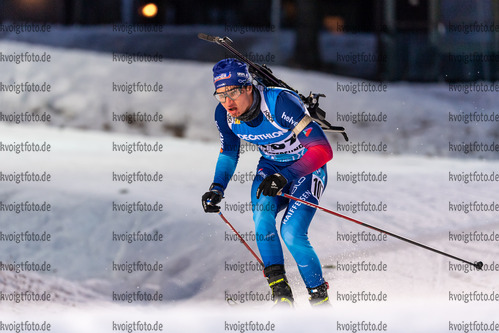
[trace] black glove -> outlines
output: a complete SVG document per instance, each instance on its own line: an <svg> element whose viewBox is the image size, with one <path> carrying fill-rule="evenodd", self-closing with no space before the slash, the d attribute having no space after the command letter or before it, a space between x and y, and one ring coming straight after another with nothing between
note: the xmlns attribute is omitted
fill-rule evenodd
<svg viewBox="0 0 499 333"><path fill-rule="evenodd" d="M274 174L266 177L259 186L257 190L256 196L258 200L261 194L267 196L276 196L278 192L282 190L287 183L287 181L285 177L278 173Z"/></svg>
<svg viewBox="0 0 499 333"><path fill-rule="evenodd" d="M210 191L206 192L202 197L202 202L203 208L206 213L217 213L220 211L220 207L215 205L221 202L221 201L223 197L223 192L216 188L220 188L221 187L216 184L212 184L210 187Z"/></svg>

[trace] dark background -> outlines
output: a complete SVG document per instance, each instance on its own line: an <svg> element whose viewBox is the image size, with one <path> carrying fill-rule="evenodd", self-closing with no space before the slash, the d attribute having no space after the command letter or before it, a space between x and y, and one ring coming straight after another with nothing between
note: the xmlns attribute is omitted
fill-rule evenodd
<svg viewBox="0 0 499 333"><path fill-rule="evenodd" d="M215 50L212 45L205 45L195 38L198 32L230 36L241 51L263 54L271 52L277 57L269 65L284 65L382 81L395 81L400 80L425 82L454 81L497 80L499 76L499 32L451 32L450 25L482 24L499 26L499 0L321 0L317 1L297 0L241 0L237 1L207 0L203 1L185 0L1 0L0 5L0 20L3 24L24 22L49 23L56 27L60 34L49 36L30 34L17 35L0 31L0 38L64 47L90 49L102 52L132 52L137 49L150 52L159 52L168 58L204 61L214 61L224 56L221 50ZM146 34L139 36L111 33L110 25L119 23L165 25L164 34ZM356 54L360 52L376 56L378 60L354 64L338 61L338 54ZM151 18L144 17L140 10L147 3L154 3L158 9L157 15ZM455 56L474 55L471 61L459 61ZM250 30L245 33L235 32L236 28Z"/></svg>

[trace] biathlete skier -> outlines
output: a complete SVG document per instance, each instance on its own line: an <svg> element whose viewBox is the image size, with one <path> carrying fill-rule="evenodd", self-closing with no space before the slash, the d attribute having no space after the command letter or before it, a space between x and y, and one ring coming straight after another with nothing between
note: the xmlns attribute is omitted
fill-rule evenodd
<svg viewBox="0 0 499 333"><path fill-rule="evenodd" d="M258 146L261 156L251 190L252 207L265 207L270 209L252 209L258 248L264 264L264 274L272 291L273 300L276 305L287 304L293 306L294 298L285 273L283 253L276 226L276 216L280 210L286 209L280 225L280 235L296 262L302 278L308 290L310 303L314 306L329 303L327 290L329 286L323 277L320 261L308 238L308 229L316 209L276 195L281 191L311 202L317 205L327 183L326 163L332 159L332 149L321 127L312 120L300 99L294 92L281 88L270 88L252 84L252 79L246 64L236 59L230 58L219 61L213 68L214 95L219 102L215 111L215 121L220 133L221 145L213 182L208 191L202 197L202 202L205 212L217 212L221 209L217 205L223 199L225 190L235 171L238 160L241 139Z"/></svg>

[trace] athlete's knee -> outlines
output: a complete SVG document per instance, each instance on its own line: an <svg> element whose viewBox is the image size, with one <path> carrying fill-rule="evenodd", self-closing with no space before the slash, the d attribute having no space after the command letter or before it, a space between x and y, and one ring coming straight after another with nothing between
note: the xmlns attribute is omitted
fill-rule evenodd
<svg viewBox="0 0 499 333"><path fill-rule="evenodd" d="M295 243L296 238L293 234L292 232L284 230L284 232L281 228L281 237L286 246L291 252L293 248L294 248L296 244Z"/></svg>
<svg viewBox="0 0 499 333"><path fill-rule="evenodd" d="M281 228L281 236L283 241L286 245L286 246L289 250L291 252L297 251L301 249L306 248L310 245L308 239L307 235L303 235L296 233L296 230L292 230L291 228Z"/></svg>
<svg viewBox="0 0 499 333"><path fill-rule="evenodd" d="M281 227L281 237L287 248L292 253L296 251L300 251L311 247L307 234L303 234L299 232L291 227L285 225Z"/></svg>

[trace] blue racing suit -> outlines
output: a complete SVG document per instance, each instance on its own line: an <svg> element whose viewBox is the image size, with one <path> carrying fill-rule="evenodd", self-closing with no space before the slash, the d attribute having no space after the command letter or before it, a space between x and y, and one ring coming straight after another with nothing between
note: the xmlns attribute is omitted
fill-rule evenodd
<svg viewBox="0 0 499 333"><path fill-rule="evenodd" d="M215 120L220 134L221 148L216 167L214 179L215 188L223 193L235 171L238 160L241 139L257 145L262 155L258 164L255 178L252 185L251 198L258 248L265 266L284 264L283 252L276 225L276 216L280 210L286 209L280 227L280 235L296 262L307 288L314 288L324 283L320 262L308 238L308 230L316 209L280 196L273 197L261 195L259 199L256 198L256 190L265 177L277 173L283 175L288 182L282 191L317 205L327 183L326 163L332 158L332 150L323 131L318 124L312 121L296 136L292 131L295 127L308 113L298 96L293 92L280 88L253 87L254 93L260 96L260 112L254 120L247 122L240 121L232 117L220 103L215 110Z"/></svg>

